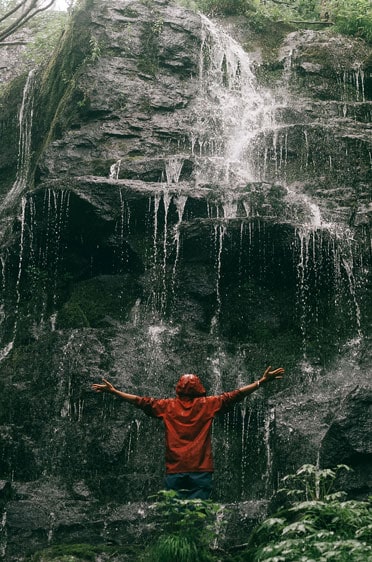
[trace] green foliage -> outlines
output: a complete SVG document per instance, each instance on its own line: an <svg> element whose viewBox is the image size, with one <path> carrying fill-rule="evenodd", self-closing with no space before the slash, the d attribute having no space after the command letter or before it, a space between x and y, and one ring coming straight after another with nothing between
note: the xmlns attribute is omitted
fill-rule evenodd
<svg viewBox="0 0 372 562"><path fill-rule="evenodd" d="M32 41L28 45L24 53L24 57L29 60L32 60L38 64L46 58L48 58L60 40L62 32L65 28L67 20L67 14L64 12L47 12L40 14L31 22L34 29L37 30Z"/></svg>
<svg viewBox="0 0 372 562"><path fill-rule="evenodd" d="M313 18L319 18L320 12L321 0L290 0L286 1L270 0L178 0L178 2L189 7L195 7L208 14L213 15L247 15L250 19L254 13L262 18L277 19L283 19L292 17Z"/></svg>
<svg viewBox="0 0 372 562"><path fill-rule="evenodd" d="M178 534L166 535L160 538L152 549L151 552L151 560L155 562L157 561L162 562L173 562L177 559L177 562L182 562L201 561L197 544L187 537L184 537Z"/></svg>
<svg viewBox="0 0 372 562"><path fill-rule="evenodd" d="M361 37L372 43L372 4L370 0L330 0L329 7L330 18L335 23L335 29L342 33L349 35Z"/></svg>
<svg viewBox="0 0 372 562"><path fill-rule="evenodd" d="M101 55L101 50L102 52L101 46L98 40L93 36L90 39L89 43L90 47L90 55L89 59L93 62L99 59Z"/></svg>
<svg viewBox="0 0 372 562"><path fill-rule="evenodd" d="M246 11L251 9L255 3L255 0L198 0L197 3L199 9L204 12L211 15L238 15L245 14Z"/></svg>
<svg viewBox="0 0 372 562"><path fill-rule="evenodd" d="M336 478L339 472L343 470L349 471L353 469L343 464L338 465L333 469L322 469L310 464L305 464L297 470L295 474L288 475L282 479L286 486L280 490L285 492L289 498L300 500L322 500L326 499L334 488Z"/></svg>
<svg viewBox="0 0 372 562"><path fill-rule="evenodd" d="M350 469L343 464L333 469L320 470L312 465L305 465L294 474L285 477L284 481L289 487L284 489L291 498L291 492L310 498L304 501L298 501L287 508L281 508L276 515L266 520L255 530L250 539L249 551L244 554L253 562L365 562L372 558L372 501L343 500L345 494L341 492L329 494L338 473L341 469Z"/></svg>
<svg viewBox="0 0 372 562"><path fill-rule="evenodd" d="M88 327L96 327L102 325L107 317L121 319L126 318L129 311L140 294L140 287L123 276L108 276L104 278L98 277L83 281L75 286L73 292L58 313L57 322L58 329L70 329Z"/></svg>
<svg viewBox="0 0 372 562"><path fill-rule="evenodd" d="M361 37L372 42L372 4L370 0L288 0L284 1L278 0L178 0L183 5L198 9L211 16L220 15L245 15L251 25L258 31L265 29L268 23L275 21L289 22L301 26L301 22L314 24L328 22L333 23L336 31L349 35Z"/></svg>
<svg viewBox="0 0 372 562"><path fill-rule="evenodd" d="M292 11L295 15L298 14L301 18L311 20L316 20L320 18L321 14L321 0L296 0L293 2L293 6L291 6Z"/></svg>
<svg viewBox="0 0 372 562"><path fill-rule="evenodd" d="M77 302L69 301L64 306L61 310L58 315L58 329L72 329L88 327L91 326L89 322L86 315L79 304Z"/></svg>
<svg viewBox="0 0 372 562"><path fill-rule="evenodd" d="M177 0L177 4L189 9L195 10L199 9L197 0Z"/></svg>
<svg viewBox="0 0 372 562"><path fill-rule="evenodd" d="M154 506L158 515L159 526L162 530L162 534L153 546L149 548L145 555L144 560L154 562L211 562L215 559L209 549L209 545L215 534L215 523L216 513L220 510L220 506L208 500L195 499L187 500L178 498L176 491L161 491L158 495L158 500Z"/></svg>
<svg viewBox="0 0 372 562"><path fill-rule="evenodd" d="M139 59L139 70L148 74L155 76L159 67L159 39L163 29L164 23L159 14L152 10L152 21L144 22L142 26L141 41L141 55Z"/></svg>

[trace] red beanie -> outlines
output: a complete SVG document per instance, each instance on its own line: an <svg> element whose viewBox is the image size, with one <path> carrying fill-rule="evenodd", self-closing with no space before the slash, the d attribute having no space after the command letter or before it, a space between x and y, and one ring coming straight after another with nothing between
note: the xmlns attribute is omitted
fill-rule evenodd
<svg viewBox="0 0 372 562"><path fill-rule="evenodd" d="M179 396L198 397L206 395L206 391L198 376L194 374L183 374L180 378L176 386L176 394Z"/></svg>

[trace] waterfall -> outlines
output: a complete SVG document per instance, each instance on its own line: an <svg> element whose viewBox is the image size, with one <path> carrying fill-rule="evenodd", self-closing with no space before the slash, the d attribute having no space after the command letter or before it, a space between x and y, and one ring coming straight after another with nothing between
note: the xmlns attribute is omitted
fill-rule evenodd
<svg viewBox="0 0 372 562"><path fill-rule="evenodd" d="M49 316L50 327L54 331L60 295L59 294L60 278L64 262L65 234L69 216L70 192L65 190L56 191L49 189L45 191L43 201L40 197L30 196L21 198L21 212L19 218L19 243L17 263L7 268L6 258L1 257L3 285L3 292L12 294L11 304L4 303L4 314L8 314L14 324L8 327L7 343L0 353L0 361L6 357L13 348L17 335L20 317L24 318L24 314L33 316L33 329L34 336L42 328L47 312ZM32 294L31 303L26 303L24 297L25 290ZM41 236L38 225L42 223L46 226ZM16 272L11 272L16 266Z"/></svg>
<svg viewBox="0 0 372 562"><path fill-rule="evenodd" d="M242 47L220 28L202 15L203 34L199 61L200 95L194 110L194 121L192 125L191 150L197 161L196 183L205 184L222 184L231 189L258 179L258 167L254 160L255 145L259 134L275 127L275 101L270 92L259 87L253 69L253 63Z"/></svg>

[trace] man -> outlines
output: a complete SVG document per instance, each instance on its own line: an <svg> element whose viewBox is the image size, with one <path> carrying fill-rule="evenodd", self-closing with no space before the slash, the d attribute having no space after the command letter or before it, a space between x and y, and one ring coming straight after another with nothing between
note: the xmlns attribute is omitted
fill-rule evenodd
<svg viewBox="0 0 372 562"><path fill-rule="evenodd" d="M211 428L213 420L217 413L226 411L236 403L240 401L263 385L273 380L281 379L284 372L283 367L271 371L269 366L265 371L261 379L231 392L227 392L216 396L206 396L206 391L198 376L194 374L183 374L176 385L176 398L158 399L130 394L118 390L104 378L102 384L93 384L92 388L97 392L110 392L141 409L148 415L162 419L165 425L166 443L166 476L165 480L166 488L176 490L180 497L208 499L212 488L213 461L211 443Z"/></svg>

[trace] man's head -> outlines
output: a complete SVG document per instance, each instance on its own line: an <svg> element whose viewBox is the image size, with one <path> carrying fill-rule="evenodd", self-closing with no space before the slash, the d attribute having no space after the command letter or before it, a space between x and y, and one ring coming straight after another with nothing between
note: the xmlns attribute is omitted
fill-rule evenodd
<svg viewBox="0 0 372 562"><path fill-rule="evenodd" d="M206 395L206 391L198 376L194 374L183 374L180 378L176 386L176 394L181 397L200 397Z"/></svg>

